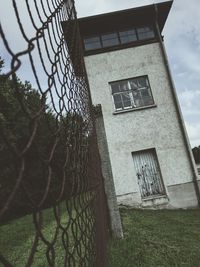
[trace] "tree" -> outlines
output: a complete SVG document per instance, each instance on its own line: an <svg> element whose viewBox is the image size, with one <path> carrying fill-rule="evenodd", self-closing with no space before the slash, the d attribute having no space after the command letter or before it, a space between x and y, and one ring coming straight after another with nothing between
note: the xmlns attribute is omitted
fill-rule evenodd
<svg viewBox="0 0 200 267"><path fill-rule="evenodd" d="M196 163L200 163L200 146L196 147L195 146L192 150L194 157Z"/></svg>
<svg viewBox="0 0 200 267"><path fill-rule="evenodd" d="M35 128L36 129L36 133L30 147L24 155L25 163L25 167L23 179L19 189L17 191L14 200L8 211L7 216L26 213L31 211L38 203L34 200L39 198L42 193L39 192L44 192L46 185L44 177L44 163L47 159L48 150L54 134L57 130L56 125L56 119L49 107L45 105L45 99L39 94L37 90L33 89L29 81L25 81L23 84L14 74L12 78L7 78L5 75L1 74L0 77L0 166L1 170L0 175L0 182L1 186L0 197L0 207L4 206L8 197L12 192L20 171L20 161L19 156L26 147ZM0 59L0 69L2 73L3 64L3 60ZM40 115L36 115L40 110Z"/></svg>
<svg viewBox="0 0 200 267"><path fill-rule="evenodd" d="M37 209L47 187L47 177L51 171L51 179L47 196L43 204L40 208L46 208L67 197L78 192L82 173L78 168L84 164L82 155L83 147L87 147L87 126L80 114L69 112L64 116L57 118L53 112L46 103L45 98L27 81L23 82L14 75L11 79L2 74L4 61L0 58L0 170L0 208L4 206L8 197L11 193L13 189L20 171L20 158L16 155L21 153L26 147L35 128L36 132L29 148L24 155L25 163L25 167L22 182L15 196L15 198L8 210L4 219L6 220L29 213ZM63 190L63 196L59 195ZM64 177L66 182L63 184Z"/></svg>
<svg viewBox="0 0 200 267"><path fill-rule="evenodd" d="M4 65L4 61L1 57L0 55L0 74L2 70Z"/></svg>

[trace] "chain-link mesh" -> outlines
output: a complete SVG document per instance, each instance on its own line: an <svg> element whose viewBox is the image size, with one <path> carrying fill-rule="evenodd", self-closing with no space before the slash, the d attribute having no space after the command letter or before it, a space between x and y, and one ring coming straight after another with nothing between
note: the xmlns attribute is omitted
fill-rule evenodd
<svg viewBox="0 0 200 267"><path fill-rule="evenodd" d="M99 157L96 139L92 108L87 78L84 65L82 49L75 9L73 0L31 0L19 1L11 0L4 2L8 7L2 17L0 32L2 37L1 41L0 110L0 216L1 222L0 233L0 266L60 266L105 266L106 236L106 208ZM31 82L22 81L22 78Z"/></svg>

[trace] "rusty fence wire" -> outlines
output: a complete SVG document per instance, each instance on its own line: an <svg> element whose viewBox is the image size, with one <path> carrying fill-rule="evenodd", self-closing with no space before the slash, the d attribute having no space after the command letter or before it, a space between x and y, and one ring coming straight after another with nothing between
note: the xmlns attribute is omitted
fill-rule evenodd
<svg viewBox="0 0 200 267"><path fill-rule="evenodd" d="M2 4L1 10L0 70L0 218L1 222L0 231L0 266L33 266L37 267L56 266L106 266L107 211L93 116L93 111L85 69L81 42L74 4L73 0L27 0L23 1L9 0ZM6 10L1 11L4 5Z"/></svg>

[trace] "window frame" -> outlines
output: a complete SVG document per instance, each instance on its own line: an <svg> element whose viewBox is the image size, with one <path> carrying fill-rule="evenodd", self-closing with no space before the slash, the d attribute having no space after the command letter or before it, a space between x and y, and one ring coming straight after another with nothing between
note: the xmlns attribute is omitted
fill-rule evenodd
<svg viewBox="0 0 200 267"><path fill-rule="evenodd" d="M99 50L103 48L102 44L101 35L97 34L96 35L92 35L84 38L83 41L84 50L87 52ZM85 42L85 40L94 38L97 37L98 37L100 41L100 48L86 49Z"/></svg>
<svg viewBox="0 0 200 267"><path fill-rule="evenodd" d="M136 29L137 39L138 41L142 41L154 39L156 37L156 33L153 25L140 25L142 26L138 26L134 29ZM154 35L153 37L145 38L141 38L140 34L142 33L139 32L139 28L140 29L144 28L142 29L147 28L149 28L147 27L152 28L152 31ZM148 33L148 30L147 32L143 32L143 34L146 33Z"/></svg>
<svg viewBox="0 0 200 267"><path fill-rule="evenodd" d="M133 43L137 43L139 41L136 28L138 27L130 27L128 28L122 28L118 29L118 33L121 46L122 45L124 45ZM122 42L120 34L122 32L127 32L131 30L134 30L136 38L137 39L129 42Z"/></svg>
<svg viewBox="0 0 200 267"><path fill-rule="evenodd" d="M115 31L103 33L99 35L100 37L102 48L104 49L117 46L121 45L121 43L119 37L118 30ZM116 34L116 40L118 40L118 44L106 46L104 46L104 41L102 37L107 35L111 35L112 34ZM111 38L113 39L105 39L108 40L115 40L115 38Z"/></svg>
<svg viewBox="0 0 200 267"><path fill-rule="evenodd" d="M143 75L141 76L133 77L125 79L109 82L109 85L112 99L114 110L114 114L122 113L123 112L132 111L136 110L149 108L152 107L156 107L152 91L150 84L148 75ZM114 95L120 95L120 96L123 94L123 91L113 93L112 84L117 83L124 82L128 81L130 85L130 81L133 80L138 80L141 78L146 78L147 84L147 90L149 90L151 98L152 103L147 105L144 104L144 100L142 99L141 92L139 92L141 97L142 102L143 100L143 105L136 106L136 104L134 107L134 101L133 92L134 90L129 87L129 89L125 91L124 92L130 94L130 100L132 103L132 105L127 107L124 107L124 105L122 97L121 97L122 103L122 108L116 108L116 104L114 99ZM140 90L144 88L142 87L141 87Z"/></svg>
<svg viewBox="0 0 200 267"><path fill-rule="evenodd" d="M84 51L87 53L99 51L105 51L110 49L115 48L115 49L119 47L120 50L120 48L132 45L143 44L143 43L155 40L157 35L156 32L155 26L152 22L152 24L139 25L130 27L121 28L117 28L112 31L106 32L100 32L92 35L84 36L83 41ZM116 33L118 41L118 44L108 46L104 46L103 43L102 39L102 35L106 35L113 34ZM84 42L87 39L93 38L94 37L99 37L101 46L100 48L88 49L86 49ZM123 42L121 41L120 32L125 32L131 30L135 30L136 40L128 42ZM140 28L144 28L147 27L152 28L153 34L154 32L154 37L150 38L146 38L140 39L138 34L138 30L136 30Z"/></svg>

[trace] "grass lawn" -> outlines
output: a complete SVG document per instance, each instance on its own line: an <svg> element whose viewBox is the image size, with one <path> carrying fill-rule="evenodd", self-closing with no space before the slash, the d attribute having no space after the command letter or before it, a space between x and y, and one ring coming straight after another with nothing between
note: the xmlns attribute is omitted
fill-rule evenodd
<svg viewBox="0 0 200 267"><path fill-rule="evenodd" d="M171 267L175 266L194 267L200 267L200 210L165 210L161 211L149 210L121 210L125 238L122 240L114 240L110 242L109 261L109 267L158 267Z"/></svg>
<svg viewBox="0 0 200 267"><path fill-rule="evenodd" d="M72 212L70 217L63 204L61 207L61 224L66 230L66 234L63 234L63 231L59 229L54 246L55 252L55 266L60 267L64 266L66 252L63 244L63 240L68 249L68 266L81 266L82 259L89 260L88 252L89 254L87 247L91 249L93 232L91 236L91 230L93 223L87 219L90 217L90 212L89 208L85 210L79 210L79 213L75 212L71 204ZM35 228L34 228L32 215L28 215L18 219L14 220L7 224L0 226L0 251L7 260L15 267L25 267L33 244L35 235ZM57 223L54 216L53 209L47 209L43 211L43 217L42 232L46 240L50 242L54 241ZM36 252L34 256L34 263L30 266L37 267L48 267L49 265L46 256L47 246L39 239ZM0 262L0 267L4 266Z"/></svg>
<svg viewBox="0 0 200 267"><path fill-rule="evenodd" d="M9 224L4 225L0 227L0 250L4 257L10 261L15 267L23 267L25 266L33 244L35 235L35 229L33 223L32 215L28 215L21 218L10 222ZM56 227L56 223L54 217L52 209L45 210L43 213L45 219L43 225L43 233L46 239L49 241L53 240L55 232ZM37 267L47 267L48 263L46 259L46 247L42 241L40 240L37 247L37 251L34 258L34 262L32 266ZM56 250L56 254L59 254L59 258L56 259L58 263L63 264L64 258L64 250L61 241L61 236L58 235L56 244L55 246Z"/></svg>
<svg viewBox="0 0 200 267"><path fill-rule="evenodd" d="M175 266L194 267L200 267L200 210L159 211L137 210L121 210L125 237L123 240L116 240L110 241L109 260L108 267L158 267L171 267ZM30 250L32 242L33 244L35 230L32 221L32 216L26 216L22 218L0 227L0 252L16 267L24 267ZM53 211L49 209L44 212L43 234L49 241L53 239L56 225L54 218ZM47 267L48 265L45 255L46 251L46 247L43 242L39 241L37 248L37 252L34 259L33 267ZM56 260L56 267L60 267L64 266L64 259L65 251L61 239L61 232L57 238L55 246ZM68 241L70 253L73 253L75 241L72 232L72 228L76 229L72 222L68 232L69 236ZM83 241L79 243L83 259L85 255L83 240L86 247L91 245L90 240L86 237L81 236L79 231L78 238ZM68 266L81 266L77 252L74 252L75 262ZM68 218L63 211L62 220L62 224L67 226ZM85 214L86 222L88 214ZM88 230L86 225L85 232ZM74 218L78 215L74 214Z"/></svg>

